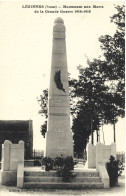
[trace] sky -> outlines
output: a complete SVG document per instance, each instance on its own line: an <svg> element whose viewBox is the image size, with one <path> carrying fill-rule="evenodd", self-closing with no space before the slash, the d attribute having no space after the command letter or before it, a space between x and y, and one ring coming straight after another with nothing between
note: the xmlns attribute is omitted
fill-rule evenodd
<svg viewBox="0 0 126 196"><path fill-rule="evenodd" d="M40 131L40 127L44 120L40 114L38 114L40 107L37 101L37 97L39 97L43 89L48 88L50 75L52 46L52 31L55 18L60 17L63 19L66 27L66 37L67 57L68 71L72 77L77 78L77 66L80 65L87 66L86 60L86 56L91 60L94 58L98 58L102 53L98 39L102 35L107 35L105 34L113 35L116 29L116 26L110 22L110 18L116 11L114 8L114 4L118 3L115 1L109 2L95 2L95 6L104 6L104 8L91 8L91 13L34 13L35 10L45 10L45 8L41 9L27 8L22 8L22 6L29 5L57 6L62 8L57 8L58 11L62 10L66 11L72 9L62 9L63 5L86 6L93 6L94 2L88 1L73 1L75 2L64 1L60 2L56 1L34 1L20 1L18 2L0 1L0 22L1 26L0 31L0 87L1 91L0 102L0 120L26 120L33 119L33 126L34 148L39 149L44 149L45 145L45 139L42 138ZM120 119L116 126L117 144L117 151L124 151L124 119ZM105 140L107 145L113 142L113 126L104 126ZM122 4L119 0L118 4ZM48 8L48 10L56 10ZM102 133L101 135L101 142L102 140Z"/></svg>

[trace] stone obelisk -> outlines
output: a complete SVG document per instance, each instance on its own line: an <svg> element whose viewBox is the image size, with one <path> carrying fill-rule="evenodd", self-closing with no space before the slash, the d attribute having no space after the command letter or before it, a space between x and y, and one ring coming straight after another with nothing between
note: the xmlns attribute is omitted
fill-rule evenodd
<svg viewBox="0 0 126 196"><path fill-rule="evenodd" d="M46 141L46 145L45 156L51 157L54 158L62 155L62 156L66 157L69 156L73 156L73 144L72 133L70 129L70 103L69 96L68 77L67 62L66 51L65 30L64 22L61 18L57 18L54 22L53 33L53 38L52 59L51 67L50 84L49 88L48 105L48 121L47 126Z"/></svg>

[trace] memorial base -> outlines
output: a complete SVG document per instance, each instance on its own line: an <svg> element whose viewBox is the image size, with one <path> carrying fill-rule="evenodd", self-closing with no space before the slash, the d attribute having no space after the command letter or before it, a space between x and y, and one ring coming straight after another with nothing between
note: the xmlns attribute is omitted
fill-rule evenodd
<svg viewBox="0 0 126 196"><path fill-rule="evenodd" d="M17 171L2 171L1 169L0 173L1 179L1 184L4 185L16 185L17 181Z"/></svg>

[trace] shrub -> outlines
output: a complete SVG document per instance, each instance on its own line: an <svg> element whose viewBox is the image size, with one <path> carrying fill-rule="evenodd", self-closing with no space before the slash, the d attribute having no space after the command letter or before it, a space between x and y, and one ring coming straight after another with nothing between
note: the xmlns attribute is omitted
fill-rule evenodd
<svg viewBox="0 0 126 196"><path fill-rule="evenodd" d="M110 187L115 186L118 184L118 177L122 175L121 174L124 169L121 161L119 160L114 160L116 159L112 156L110 156L110 162L108 162L106 163L107 171L109 176L110 182Z"/></svg>
<svg viewBox="0 0 126 196"><path fill-rule="evenodd" d="M70 177L71 178L76 176L72 174L72 170L74 169L74 165L78 163L74 161L72 156L68 156L64 158L63 156L59 156L61 157L57 157L53 159L49 157L44 157L42 161L42 165L45 165L45 170L48 171L54 169L57 171L58 176L62 177L62 180L65 181L70 181Z"/></svg>
<svg viewBox="0 0 126 196"><path fill-rule="evenodd" d="M63 181L70 181L70 178L75 177L72 173L73 168L74 170L74 165L78 163L75 163L72 156L68 156L65 158L61 157L57 157L55 160L55 167L59 177L60 176L61 176Z"/></svg>
<svg viewBox="0 0 126 196"><path fill-rule="evenodd" d="M41 166L41 162L39 160L35 160L34 162L34 166Z"/></svg>
<svg viewBox="0 0 126 196"><path fill-rule="evenodd" d="M52 158L48 157L44 157L42 160L42 165L45 165L45 170L48 171L53 169L54 161Z"/></svg>

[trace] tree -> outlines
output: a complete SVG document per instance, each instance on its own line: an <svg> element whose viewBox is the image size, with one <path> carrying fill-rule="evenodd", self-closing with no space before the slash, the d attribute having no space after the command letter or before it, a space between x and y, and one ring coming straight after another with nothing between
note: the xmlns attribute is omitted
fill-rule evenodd
<svg viewBox="0 0 126 196"><path fill-rule="evenodd" d="M108 122L112 123L114 128L114 142L115 140L115 123L117 122L118 116L124 117L125 96L125 7L124 5L122 6L116 6L115 8L117 9L117 13L112 16L111 18L111 22L115 23L117 27L117 29L113 37L109 35L102 36L98 39L101 43L101 47L103 51L103 54L105 58L106 65L103 70L106 77L110 82L111 85L109 87L111 86L110 90L112 90L111 93L111 100L112 104L111 105L111 109L113 113L113 119L108 119ZM115 93L112 89L112 84L116 85Z"/></svg>
<svg viewBox="0 0 126 196"><path fill-rule="evenodd" d="M82 66L78 66L79 74L78 79L75 84L73 82L72 93L73 97L75 97L79 100L76 105L72 110L74 110L73 124L72 128L74 135L73 134L74 140L74 150L77 152L82 153L89 139L90 134L92 134L92 144L93 142L93 133L95 129L97 132L97 141L98 139L98 133L100 125L101 119L101 117L104 113L104 103L106 102L105 91L106 93L106 88L104 84L104 81L100 74L99 68L99 64L97 60L93 60L95 61L93 63L89 62L89 67L84 69ZM83 146L83 149L79 147L79 146Z"/></svg>
<svg viewBox="0 0 126 196"><path fill-rule="evenodd" d="M111 21L117 25L117 30L113 36L113 37L108 35L102 36L98 39L101 43L101 47L103 51L104 60L96 59L92 62L88 61L89 67L85 69L81 67L78 67L79 71L79 77L75 84L75 91L73 88L73 97L79 98L79 100L76 107L74 107L73 131L74 133L74 143L78 135L83 142L78 141L84 145L84 140L83 133L88 131L87 138L85 138L86 143L88 141L88 137L92 132L92 144L93 142L93 131L96 130L98 134L99 127L101 123L112 123L114 128L114 142L115 140L115 125L118 120L118 116L124 117L124 109L125 93L124 89L125 85L125 54L125 42L124 37L125 17L124 6L117 6L116 9L119 12L111 17ZM84 114L86 111L86 118L88 115L88 123L84 118ZM113 91L112 82L117 88ZM83 126L86 122L86 127Z"/></svg>
<svg viewBox="0 0 126 196"><path fill-rule="evenodd" d="M47 130L47 124L48 112L48 108L47 110L48 106L48 89L47 89L43 90L42 96L41 94L39 99L38 100L38 101L40 104L41 110L39 110L39 114L40 114L45 117L45 121L44 122L41 126L41 130L40 130L43 137L45 138L45 134Z"/></svg>

